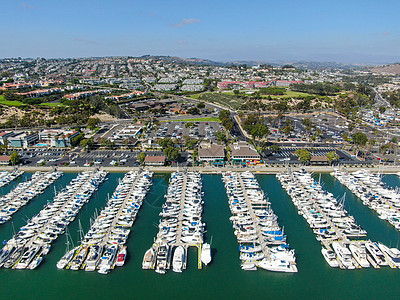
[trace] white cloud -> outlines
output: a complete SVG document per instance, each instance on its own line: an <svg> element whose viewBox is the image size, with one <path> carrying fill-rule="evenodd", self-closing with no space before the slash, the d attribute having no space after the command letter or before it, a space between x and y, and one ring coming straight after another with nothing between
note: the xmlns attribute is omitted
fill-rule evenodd
<svg viewBox="0 0 400 300"><path fill-rule="evenodd" d="M185 26L185 25L189 25L197 23L201 23L203 21L199 19L189 18L183 18L181 22L174 24L172 24L170 25L176 28L179 28Z"/></svg>
<svg viewBox="0 0 400 300"><path fill-rule="evenodd" d="M19 8L24 9L35 9L35 6L29 4L24 2L22 2L20 6L19 7Z"/></svg>

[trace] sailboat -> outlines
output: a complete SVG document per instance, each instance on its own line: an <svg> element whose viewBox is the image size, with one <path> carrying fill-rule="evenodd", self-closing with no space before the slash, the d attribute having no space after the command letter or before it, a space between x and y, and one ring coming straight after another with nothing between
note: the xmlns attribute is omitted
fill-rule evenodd
<svg viewBox="0 0 400 300"><path fill-rule="evenodd" d="M57 263L57 268L59 269L63 269L70 261L74 255L75 252L78 247L74 247L74 246L69 233L68 228L66 228L66 234L65 232L66 238L66 251L64 255ZM72 244L73 248L71 250L70 247L70 243Z"/></svg>

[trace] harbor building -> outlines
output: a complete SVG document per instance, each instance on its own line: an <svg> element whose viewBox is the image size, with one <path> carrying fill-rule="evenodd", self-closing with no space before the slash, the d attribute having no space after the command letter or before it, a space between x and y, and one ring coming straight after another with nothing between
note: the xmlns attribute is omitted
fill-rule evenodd
<svg viewBox="0 0 400 300"><path fill-rule="evenodd" d="M205 162L218 166L222 166L224 165L225 155L224 147L225 146L216 144L208 143L201 143L198 148L198 159L199 161L204 163Z"/></svg>
<svg viewBox="0 0 400 300"><path fill-rule="evenodd" d="M9 165L10 163L10 159L11 157L7 155L1 155L0 158L0 165L2 166Z"/></svg>
<svg viewBox="0 0 400 300"><path fill-rule="evenodd" d="M244 164L242 165L251 164L256 164L260 162L261 162L261 160L260 156L253 146L249 145L247 142L241 141L229 145L231 153L231 157L233 165L234 164Z"/></svg>
<svg viewBox="0 0 400 300"><path fill-rule="evenodd" d="M146 166L164 166L166 161L165 156L146 156L144 162Z"/></svg>

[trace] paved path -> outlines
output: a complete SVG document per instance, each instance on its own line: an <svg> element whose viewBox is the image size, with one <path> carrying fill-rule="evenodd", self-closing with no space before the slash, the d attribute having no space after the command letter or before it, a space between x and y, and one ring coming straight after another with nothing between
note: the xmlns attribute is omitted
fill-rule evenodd
<svg viewBox="0 0 400 300"><path fill-rule="evenodd" d="M221 174L224 172L240 172L249 171L261 174L273 174L280 173L286 170L286 166L279 166L267 167L263 165L250 167L229 167L231 166L223 167L191 167L179 168L182 172L183 168L190 172L199 172L203 174ZM363 166L351 167L346 166L346 170L349 172L353 172L362 169L366 169L376 173L395 174L400 171L400 165L394 166L368 167ZM291 167L292 170L299 170L305 168L307 172L322 173L329 173L334 171L334 167L326 166L307 166L305 167ZM21 166L18 170L29 172L54 170L54 166ZM65 172L76 172L95 170L98 167L80 167L55 167L59 170ZM99 168L111 172L127 172L133 170L139 170L139 167L115 167L109 166L111 167L101 167ZM169 173L177 171L177 167L145 167L153 172L160 173ZM14 168L10 166L0 166L0 170L11 170Z"/></svg>

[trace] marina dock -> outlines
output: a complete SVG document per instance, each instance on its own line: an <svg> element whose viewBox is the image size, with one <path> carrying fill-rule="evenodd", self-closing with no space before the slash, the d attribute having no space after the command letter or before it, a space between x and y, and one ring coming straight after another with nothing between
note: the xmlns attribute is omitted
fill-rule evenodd
<svg viewBox="0 0 400 300"><path fill-rule="evenodd" d="M270 259L270 255L268 249L268 248L262 235L261 230L259 226L257 226L259 219L255 214L253 209L253 205L250 199L245 186L243 182L242 176L238 176L238 180L240 184L241 188L243 192L245 201L251 217L252 221L255 226L257 237L257 241L261 244L262 248L262 253L264 254L264 258L268 260Z"/></svg>
<svg viewBox="0 0 400 300"><path fill-rule="evenodd" d="M25 268L33 269L37 267L42 260L43 256L49 252L51 243L56 240L58 236L64 232L68 224L73 221L76 215L84 204L88 202L92 194L103 181L108 173L104 171L96 171L98 172L80 173L77 178L72 180L65 190L56 195L52 202L46 204L42 210L35 216L28 221L27 225L21 227L20 231L11 238L2 249L2 252L9 251L8 255L0 262L4 267L8 268L27 269Z"/></svg>
<svg viewBox="0 0 400 300"><path fill-rule="evenodd" d="M330 174L335 177L340 183L348 188L355 195L361 200L363 204L367 206L378 214L381 219L385 219L400 232L400 194L398 190L388 188L382 182L380 174L371 173L369 170L359 170L353 173L350 173L345 170L336 170Z"/></svg>
<svg viewBox="0 0 400 300"><path fill-rule="evenodd" d="M273 212L268 201L253 174L249 172L239 173L232 173L228 172L223 175L223 179L228 197L230 210L232 215L231 219L239 246L241 264L242 270L255 270L259 267L270 271L285 272L297 272L295 260L294 250L289 250L286 242L286 238L277 221L277 217Z"/></svg>
<svg viewBox="0 0 400 300"><path fill-rule="evenodd" d="M82 269L86 271L93 271L98 270L99 273L106 274L117 266L123 266L127 253L127 246L125 246L131 228L136 218L138 212L151 185L151 181L152 173L146 170L128 172L119 183L112 196L108 201L106 206L96 218L86 235L82 238L81 245L77 247L74 254L71 259L68 249L57 265L58 268L63 268L75 270Z"/></svg>
<svg viewBox="0 0 400 300"><path fill-rule="evenodd" d="M26 181L20 183L11 191L7 194L0 197L0 225L10 220L12 215L16 212L23 206L29 203L33 198L42 193L52 184L59 178L64 174L62 172L53 170L48 172L38 172L34 173L30 179ZM16 173L18 174L22 172Z"/></svg>
<svg viewBox="0 0 400 300"><path fill-rule="evenodd" d="M347 213L343 207L343 203L344 199L336 200L333 195L324 191L320 184L316 183L310 174L303 170L294 172L290 170L276 176L291 198L298 211L306 220L315 234L318 241L320 241L323 247L321 251L325 259L331 267L339 267L343 269L354 269L372 266L377 268L381 265L395 265L386 261L383 252L384 245L370 241L354 240L350 238L357 238L366 236L366 231L356 224L354 218Z"/></svg>
<svg viewBox="0 0 400 300"><path fill-rule="evenodd" d="M155 269L157 273L163 274L172 267L174 272L181 272L186 269L188 248L191 247L196 247L198 252L198 269L202 269L202 262L201 257L203 241L203 235L204 225L201 219L203 200L202 202L201 181L201 177L199 173L189 172L176 172L171 174L167 195L165 195L166 201L160 214L164 218L160 220L159 229L156 239L152 247L149 251L154 251L152 261L146 262L146 255L144 256L143 269Z"/></svg>

